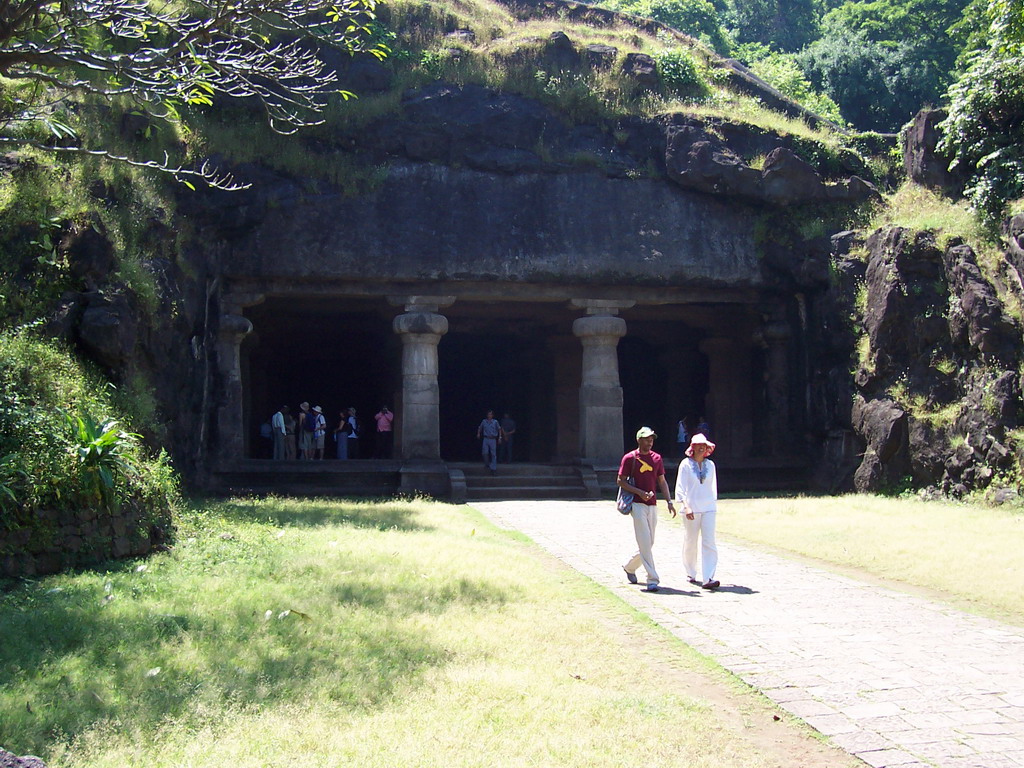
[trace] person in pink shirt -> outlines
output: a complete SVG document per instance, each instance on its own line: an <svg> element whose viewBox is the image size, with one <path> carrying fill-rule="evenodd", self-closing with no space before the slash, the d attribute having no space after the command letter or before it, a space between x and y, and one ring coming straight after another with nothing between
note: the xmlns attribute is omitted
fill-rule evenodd
<svg viewBox="0 0 1024 768"><path fill-rule="evenodd" d="M392 457L393 443L393 427L394 413L384 404L375 416L377 436L376 434L375 458L382 459L389 459Z"/></svg>

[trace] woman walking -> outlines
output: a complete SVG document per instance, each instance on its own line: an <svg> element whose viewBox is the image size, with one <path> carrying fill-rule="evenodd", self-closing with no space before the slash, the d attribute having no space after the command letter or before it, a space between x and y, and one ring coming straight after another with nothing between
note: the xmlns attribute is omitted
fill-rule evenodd
<svg viewBox="0 0 1024 768"><path fill-rule="evenodd" d="M717 505L717 477L715 463L708 458L717 447L702 432L693 436L686 451L686 458L680 463L675 490L675 498L682 506L684 531L683 562L690 584L701 584L703 589L714 590L720 586L720 582L714 578L718 559L715 537L715 521ZM702 582L697 580L697 553L698 537L701 543Z"/></svg>

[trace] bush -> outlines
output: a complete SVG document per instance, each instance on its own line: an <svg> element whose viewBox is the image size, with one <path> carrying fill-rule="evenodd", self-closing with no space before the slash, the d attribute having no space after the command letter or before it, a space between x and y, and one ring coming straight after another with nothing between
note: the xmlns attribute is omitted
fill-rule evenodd
<svg viewBox="0 0 1024 768"><path fill-rule="evenodd" d="M658 53L655 57L662 80L665 85L681 95L694 98L699 98L707 95L709 91L706 80L693 56L686 51L679 49L667 49Z"/></svg>
<svg viewBox="0 0 1024 768"><path fill-rule="evenodd" d="M57 344L35 338L30 328L0 331L0 527L33 529L38 523L36 512L96 508L111 511L126 503L141 513L142 525L165 529L178 496L177 479L164 453L153 458L135 437L119 427L114 415L123 412L112 391L97 374L86 369Z"/></svg>

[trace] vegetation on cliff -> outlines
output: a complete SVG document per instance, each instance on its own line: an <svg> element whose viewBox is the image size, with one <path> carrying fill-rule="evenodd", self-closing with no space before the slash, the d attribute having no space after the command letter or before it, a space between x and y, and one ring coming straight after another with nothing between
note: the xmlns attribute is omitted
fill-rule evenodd
<svg viewBox="0 0 1024 768"><path fill-rule="evenodd" d="M27 552L48 555L59 553L65 540L59 524L61 512L95 508L102 515L118 514L123 506L132 508L131 518L138 530L124 532L126 539L158 543L170 537L172 512L177 500L177 480L163 451L151 452L129 425L145 423L154 406L144 393L131 394L113 389L96 370L91 370L58 344L41 339L33 328L22 328L0 332L0 557ZM110 544L96 540L83 540L72 555L61 560L66 566L110 556Z"/></svg>

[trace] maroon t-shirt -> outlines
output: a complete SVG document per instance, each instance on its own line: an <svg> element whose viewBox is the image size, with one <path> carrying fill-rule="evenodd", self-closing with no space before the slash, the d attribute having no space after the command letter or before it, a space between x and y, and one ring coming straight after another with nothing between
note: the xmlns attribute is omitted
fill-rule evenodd
<svg viewBox="0 0 1024 768"><path fill-rule="evenodd" d="M665 475L664 467L661 455L653 451L647 454L640 454L639 449L635 449L623 457L618 474L625 477L633 477L633 485L637 488L644 491L651 491L655 494L646 502L638 498L634 501L650 505L656 505L657 501L656 496L658 489L658 478Z"/></svg>

